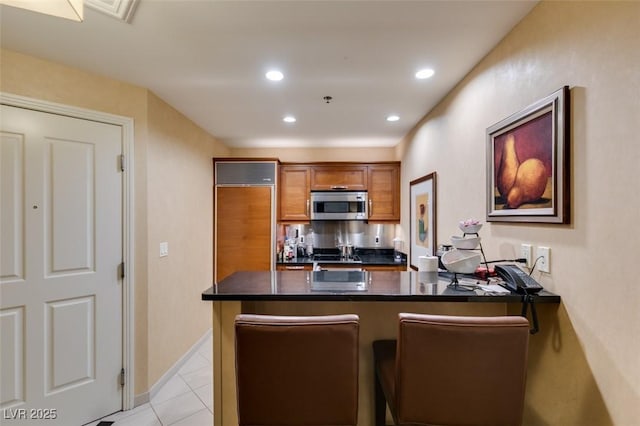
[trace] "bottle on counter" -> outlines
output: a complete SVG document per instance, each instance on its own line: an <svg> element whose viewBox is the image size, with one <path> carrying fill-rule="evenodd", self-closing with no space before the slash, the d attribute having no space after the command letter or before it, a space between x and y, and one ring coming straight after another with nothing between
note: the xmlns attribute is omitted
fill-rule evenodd
<svg viewBox="0 0 640 426"><path fill-rule="evenodd" d="M289 241L286 237L285 239L283 249L283 260L288 260L290 259L291 249Z"/></svg>

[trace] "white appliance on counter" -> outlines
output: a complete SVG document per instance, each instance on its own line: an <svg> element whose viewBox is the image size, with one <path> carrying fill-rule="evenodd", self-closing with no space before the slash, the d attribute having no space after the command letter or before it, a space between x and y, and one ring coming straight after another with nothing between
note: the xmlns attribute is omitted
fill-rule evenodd
<svg viewBox="0 0 640 426"><path fill-rule="evenodd" d="M218 282L235 271L275 270L275 221L276 213L275 190L277 175L277 160L255 161L224 159L214 159L214 282Z"/></svg>

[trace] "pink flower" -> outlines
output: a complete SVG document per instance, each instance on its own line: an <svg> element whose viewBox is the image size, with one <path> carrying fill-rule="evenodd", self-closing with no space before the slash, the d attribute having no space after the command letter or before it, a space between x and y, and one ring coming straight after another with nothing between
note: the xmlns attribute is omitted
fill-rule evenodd
<svg viewBox="0 0 640 426"><path fill-rule="evenodd" d="M459 223L461 227L466 227L476 225L478 225L482 223L478 220L474 219L466 219L468 220L460 221Z"/></svg>

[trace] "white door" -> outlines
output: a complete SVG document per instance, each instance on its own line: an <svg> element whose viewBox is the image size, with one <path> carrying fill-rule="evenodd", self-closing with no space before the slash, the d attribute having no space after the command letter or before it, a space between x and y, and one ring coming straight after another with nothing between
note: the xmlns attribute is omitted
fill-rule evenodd
<svg viewBox="0 0 640 426"><path fill-rule="evenodd" d="M122 149L122 128L118 126L2 105L1 110L0 199L0 424L80 425L123 408L120 375L122 364L122 283L119 267L122 261L122 173L118 162Z"/></svg>

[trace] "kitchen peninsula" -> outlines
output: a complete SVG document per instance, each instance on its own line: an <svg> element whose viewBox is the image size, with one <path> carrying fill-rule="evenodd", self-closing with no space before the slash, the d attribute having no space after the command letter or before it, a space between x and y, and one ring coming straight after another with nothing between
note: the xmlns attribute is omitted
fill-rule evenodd
<svg viewBox="0 0 640 426"><path fill-rule="evenodd" d="M240 313L252 313L278 315L316 315L354 313L360 316L360 345L359 400L358 417L360 426L373 424L373 368L371 345L372 340L395 338L397 331L397 314L401 312L493 316L520 313L523 296L517 294L490 292L475 287L475 280L461 282L474 288L468 291L450 287L451 278L444 276L434 278L419 272L363 271L264 271L260 272L236 272L202 293L202 300L213 302L213 360L214 364L213 401L214 425L237 425L234 344L234 317ZM541 318L541 327L545 327L547 319L554 315L553 310L560 304L560 296L542 290L535 298ZM535 374L537 366L531 366L530 373Z"/></svg>

